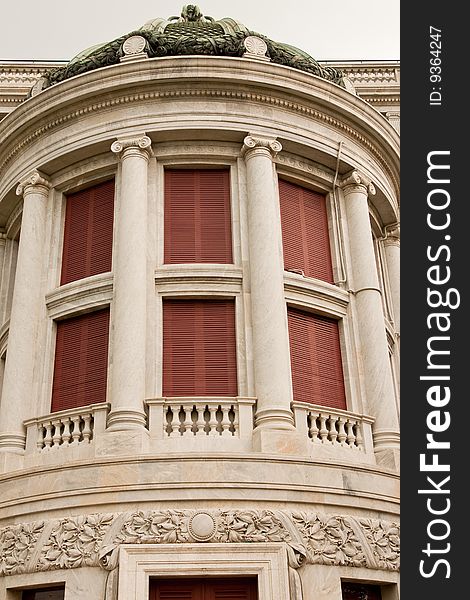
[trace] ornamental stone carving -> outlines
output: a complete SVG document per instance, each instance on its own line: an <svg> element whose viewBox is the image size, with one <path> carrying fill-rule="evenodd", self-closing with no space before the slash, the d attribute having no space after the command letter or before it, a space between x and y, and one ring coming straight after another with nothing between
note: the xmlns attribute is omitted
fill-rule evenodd
<svg viewBox="0 0 470 600"><path fill-rule="evenodd" d="M148 159L150 157L152 142L148 136L142 135L141 137L129 138L124 138L113 142L111 146L111 151L116 154L120 155L121 160L129 154L136 154Z"/></svg>
<svg viewBox="0 0 470 600"><path fill-rule="evenodd" d="M400 224L397 223L386 227L385 230L385 234L384 245L386 246L393 245L400 246Z"/></svg>
<svg viewBox="0 0 470 600"><path fill-rule="evenodd" d="M28 572L28 565L38 540L44 528L44 522L34 522L36 523L23 524L11 526L0 530L0 575L10 575Z"/></svg>
<svg viewBox="0 0 470 600"><path fill-rule="evenodd" d="M43 195L47 195L51 187L51 183L42 175L37 171L33 171L23 180L19 184L16 189L16 195L21 196L32 192L39 193Z"/></svg>
<svg viewBox="0 0 470 600"><path fill-rule="evenodd" d="M246 136L244 140L244 144L242 150L242 156L249 157L251 152L261 151L263 153L268 153L273 157L282 150L282 146L280 142L273 138L268 138L254 135L250 135Z"/></svg>
<svg viewBox="0 0 470 600"><path fill-rule="evenodd" d="M246 37L243 43L246 50L243 56L249 58L253 58L259 60L269 61L270 59L266 55L268 47L265 41L261 38L257 36L251 35Z"/></svg>
<svg viewBox="0 0 470 600"><path fill-rule="evenodd" d="M111 571L117 566L119 546L123 544L226 543L283 542L287 544L290 569L296 570L305 563L369 568L395 571L399 569L399 526L392 522L343 516L312 513L262 510L212 510L202 511L180 510L150 510L115 514L93 514L48 521L14 525L0 530L0 575L91 566L99 566ZM299 579L291 572L292 586L301 593Z"/></svg>
<svg viewBox="0 0 470 600"><path fill-rule="evenodd" d="M124 55L134 55L138 54L143 53L146 45L146 39L143 37L134 35L126 39L122 46L122 48Z"/></svg>
<svg viewBox="0 0 470 600"><path fill-rule="evenodd" d="M122 45L121 50L122 55L119 62L137 61L136 60L148 59L148 55L146 51L147 46L147 42L146 38L140 35L132 35L125 40Z"/></svg>
<svg viewBox="0 0 470 600"><path fill-rule="evenodd" d="M188 529L191 536L197 541L206 542L211 540L214 536L217 530L217 524L215 518L207 512L199 512L189 518Z"/></svg>
<svg viewBox="0 0 470 600"><path fill-rule="evenodd" d="M340 182L340 186L346 195L355 192L361 192L372 196L376 194L376 190L370 178L363 173L357 170L353 170L344 176Z"/></svg>

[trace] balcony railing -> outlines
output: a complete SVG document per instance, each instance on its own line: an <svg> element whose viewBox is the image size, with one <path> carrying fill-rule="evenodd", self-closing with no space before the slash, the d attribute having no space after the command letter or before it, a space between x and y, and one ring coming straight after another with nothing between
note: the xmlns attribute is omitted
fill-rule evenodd
<svg viewBox="0 0 470 600"><path fill-rule="evenodd" d="M53 413L39 418L29 420L25 422L26 432L26 455L43 454L60 450L80 448L93 445L94 438L103 433L106 427L106 419L109 408L109 403L102 403Z"/></svg>
<svg viewBox="0 0 470 600"><path fill-rule="evenodd" d="M174 397L150 399L146 401L148 412L148 431L144 431L149 440L145 452L165 454L171 452L249 452L253 451L253 431L255 398L241 397ZM87 459L100 455L111 455L115 450L115 438L117 434L106 429L107 416L110 408L108 402L79 408L61 411L26 421L26 440L25 465L32 465ZM299 441L304 440L302 454L306 453L313 459L329 458L333 460L375 464L371 426L374 420L369 417L342 410L332 409L307 403L294 402L292 406L297 434Z"/></svg>
<svg viewBox="0 0 470 600"><path fill-rule="evenodd" d="M371 427L374 420L370 417L342 410L329 408L308 403L295 402L291 405L294 413L296 428L299 434L308 438L311 456L342 456L346 459L353 451L356 455L356 460L368 462L374 462L373 444Z"/></svg>
<svg viewBox="0 0 470 600"><path fill-rule="evenodd" d="M207 443L214 443L218 444L217 440L221 440L223 444L228 443L230 447L249 450L250 446L253 428L253 407L256 399L237 397L232 398L202 397L179 397L175 398L160 398L147 401L149 412L149 433L154 446L168 450L172 448L176 449L195 448L202 445L207 448Z"/></svg>

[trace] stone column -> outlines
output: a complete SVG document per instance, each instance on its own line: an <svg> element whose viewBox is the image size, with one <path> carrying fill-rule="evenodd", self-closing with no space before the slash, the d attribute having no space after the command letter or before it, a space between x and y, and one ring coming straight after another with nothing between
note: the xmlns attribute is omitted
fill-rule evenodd
<svg viewBox="0 0 470 600"><path fill-rule="evenodd" d="M248 210L248 236L250 265L254 374L255 391L257 399L257 407L255 421L255 434L269 440L272 430L293 430L293 415L290 407L292 399L289 344L286 305L284 293L284 273L279 199L273 155L281 150L283 146L276 140L249 135L245 138L242 152L246 163ZM257 449L264 449L265 444L261 441Z"/></svg>
<svg viewBox="0 0 470 600"><path fill-rule="evenodd" d="M377 460L382 464L391 468L397 468L399 447L399 427L384 319L383 307L379 285L368 208L368 194L375 194L374 186L366 176L355 170L344 177L341 184L345 198L346 214L348 228L354 299L360 336L361 354L363 364L367 411L375 420L373 427L374 447Z"/></svg>
<svg viewBox="0 0 470 600"><path fill-rule="evenodd" d="M4 297L4 290L6 289L6 285L5 260L6 246L7 238L3 229L0 232L0 326L3 325L4 320L5 308L3 297ZM0 389L0 395L1 393L1 387ZM5 303L6 305L6 298Z"/></svg>
<svg viewBox="0 0 470 600"><path fill-rule="evenodd" d="M115 140L110 149L119 156L121 161L120 189L116 214L116 231L113 257L114 297L112 312L112 320L113 326L112 345L111 410L108 420L108 430L113 431L139 429L145 427L146 419L144 408L145 391L146 341L147 301L147 183L148 166L151 150L151 139L143 134L132 139Z"/></svg>
<svg viewBox="0 0 470 600"><path fill-rule="evenodd" d="M39 319L44 303L44 292L42 283L45 243L47 204L50 187L50 183L36 171L18 185L16 193L23 196L23 206L22 219L8 340L8 344L0 412L0 449L11 454L23 454L25 443L25 429L23 424L25 420L37 415L34 408L34 378L35 358L38 353L37 336Z"/></svg>
<svg viewBox="0 0 470 600"><path fill-rule="evenodd" d="M393 318L395 332L399 337L400 333L400 227L398 223L397 225L386 228L386 237L384 241L384 247L387 271L391 297L392 314Z"/></svg>

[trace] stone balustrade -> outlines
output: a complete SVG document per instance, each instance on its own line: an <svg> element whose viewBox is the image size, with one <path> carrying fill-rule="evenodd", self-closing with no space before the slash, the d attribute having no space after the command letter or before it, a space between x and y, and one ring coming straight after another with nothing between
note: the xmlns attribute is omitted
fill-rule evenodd
<svg viewBox="0 0 470 600"><path fill-rule="evenodd" d="M27 431L26 438L26 455L33 453L58 450L65 447L74 447L91 444L96 436L104 431L106 426L106 419L110 404L103 403L101 404L94 404L84 407L56 412L39 418L29 420L24 423Z"/></svg>
<svg viewBox="0 0 470 600"><path fill-rule="evenodd" d="M231 398L203 397L199 398L191 397L178 397L176 398L160 398L146 401L149 411L149 429L150 437L160 448L168 450L170 446L176 442L179 448L192 447L200 441L204 440L204 447L209 443L219 439L224 443L232 441L244 448L249 450L253 429L253 407L256 399L239 397Z"/></svg>
<svg viewBox="0 0 470 600"><path fill-rule="evenodd" d="M253 430L255 398L241 397L183 397L165 398L147 399L149 446L147 451L159 453L194 451L253 451ZM110 406L107 402L79 408L61 411L26 421L26 447L25 454L26 464L36 464L40 461L75 460L93 456L97 452L106 454L107 438L106 424ZM373 418L347 411L323 407L308 403L294 402L292 408L294 414L296 431L312 458L327 458L364 463L375 464L372 434Z"/></svg>
<svg viewBox="0 0 470 600"><path fill-rule="evenodd" d="M344 452L348 453L355 452L360 461L374 462L373 444L371 427L374 420L370 417L338 409L333 409L308 403L294 402L292 405L297 432L310 440L310 456L322 456L326 454L334 456Z"/></svg>

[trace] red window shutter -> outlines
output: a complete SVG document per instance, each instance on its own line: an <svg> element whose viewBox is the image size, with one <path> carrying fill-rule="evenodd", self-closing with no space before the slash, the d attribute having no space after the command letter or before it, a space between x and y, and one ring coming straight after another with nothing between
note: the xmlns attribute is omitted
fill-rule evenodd
<svg viewBox="0 0 470 600"><path fill-rule="evenodd" d="M52 412L98 403L106 402L109 324L109 308L100 310L57 322L57 333L52 398Z"/></svg>
<svg viewBox="0 0 470 600"><path fill-rule="evenodd" d="M232 263L231 219L230 196L230 181L229 172L225 170L166 170L165 175L164 260L165 264L192 263Z"/></svg>
<svg viewBox="0 0 470 600"><path fill-rule="evenodd" d="M235 309L233 300L190 300L171 299L164 300L163 311L163 396L237 396L236 342L235 325Z"/></svg>
<svg viewBox="0 0 470 600"><path fill-rule="evenodd" d="M113 231L114 201L114 179L72 194L67 196L62 263L61 285L93 275L111 271Z"/></svg>
<svg viewBox="0 0 470 600"><path fill-rule="evenodd" d="M343 600L382 600L381 590L380 586L374 585L369 585L360 583L342 582L342 596Z"/></svg>
<svg viewBox="0 0 470 600"><path fill-rule="evenodd" d="M206 578L205 580L197 579L150 580L150 600L245 600L257 600L258 596L257 591L257 580L250 578L238 578L216 579Z"/></svg>
<svg viewBox="0 0 470 600"><path fill-rule="evenodd" d="M331 255L328 228L328 223L325 197L318 193L281 179L279 184L284 263L285 269L303 270L305 276L316 278L334 284L333 277Z"/></svg>
<svg viewBox="0 0 470 600"><path fill-rule="evenodd" d="M288 316L293 392L294 401L302 401L338 409L346 409L346 404L338 324L336 320L288 307Z"/></svg>

